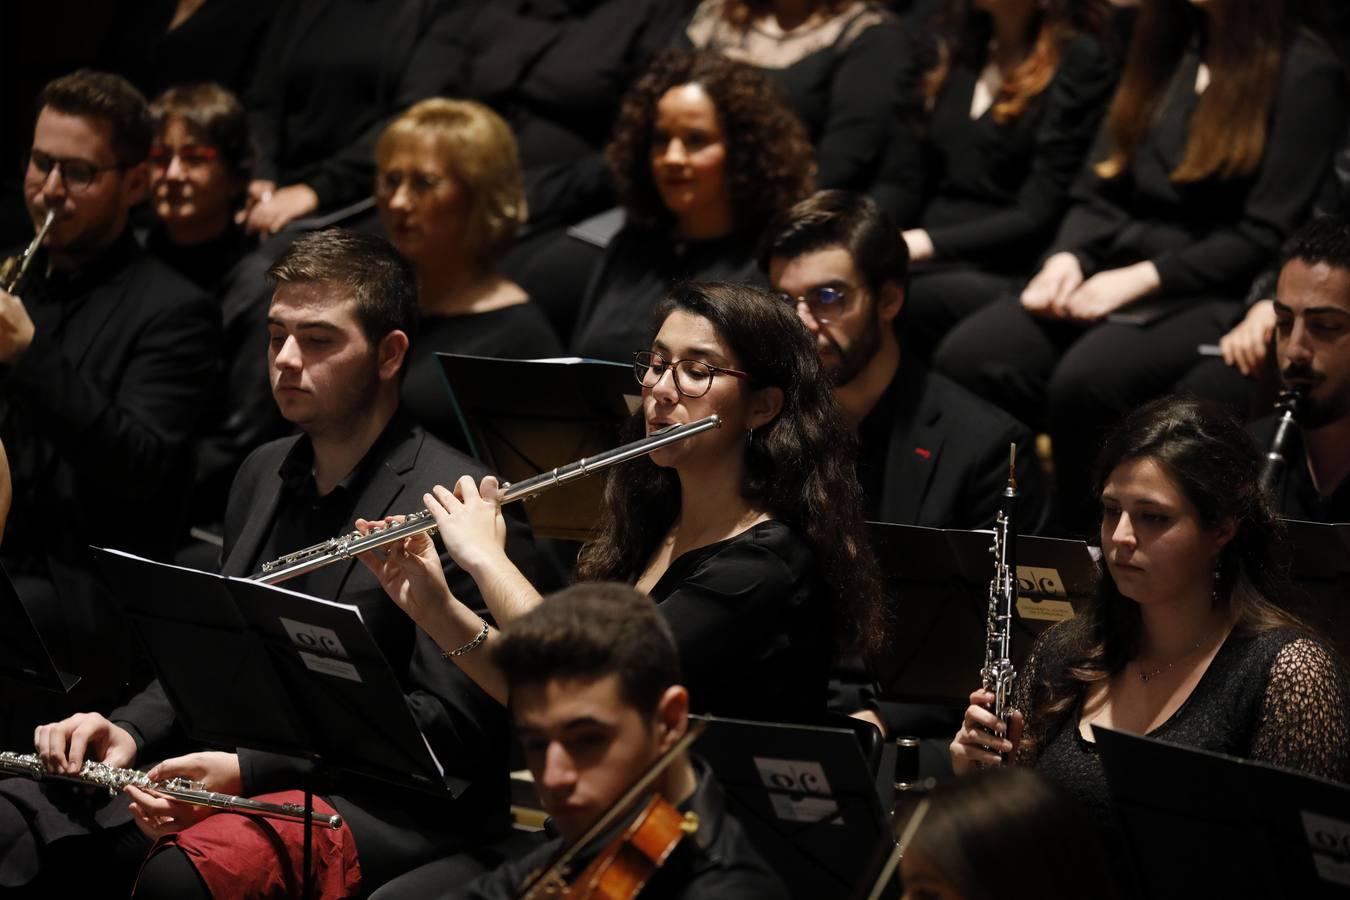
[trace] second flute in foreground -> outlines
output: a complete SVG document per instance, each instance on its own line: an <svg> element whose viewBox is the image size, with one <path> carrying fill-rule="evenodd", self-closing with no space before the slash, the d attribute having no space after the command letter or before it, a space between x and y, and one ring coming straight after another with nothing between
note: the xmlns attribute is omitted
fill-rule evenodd
<svg viewBox="0 0 1350 900"><path fill-rule="evenodd" d="M265 564L252 580L266 584L276 584L379 547L422 533L434 532L437 524L429 511L423 510L406 517L401 523L374 529L364 535L355 531L297 551ZM503 505L532 496L583 477L595 471L643 456L721 425L720 416L713 415L690 423L674 425L645 437L592 457L587 457L516 483L502 483L498 493L498 502Z"/></svg>

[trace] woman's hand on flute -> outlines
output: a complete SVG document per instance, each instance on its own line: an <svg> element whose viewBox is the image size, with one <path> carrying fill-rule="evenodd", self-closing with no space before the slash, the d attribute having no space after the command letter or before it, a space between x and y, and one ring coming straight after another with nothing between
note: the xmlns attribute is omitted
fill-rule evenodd
<svg viewBox="0 0 1350 900"><path fill-rule="evenodd" d="M358 559L373 572L388 595L424 630L429 630L453 601L434 543L428 534L422 533L357 555ZM357 519L355 525L360 534L365 534L378 525L389 525L401 523L405 516L393 516L379 522Z"/></svg>
<svg viewBox="0 0 1350 900"><path fill-rule="evenodd" d="M163 761L147 773L151 781L164 782L177 777L202 783L204 790L225 794L237 795L242 792L242 777L237 754L214 751L189 754ZM172 799L128 784L124 791L131 801L129 808L137 827L151 839L182 830L215 813L213 809Z"/></svg>
<svg viewBox="0 0 1350 900"><path fill-rule="evenodd" d="M423 498L437 525L437 529L450 557L476 581L486 571L506 561L505 546L507 532L505 520L497 499L499 487L497 478L486 476L478 486L470 476L462 476L451 491L439 485Z"/></svg>

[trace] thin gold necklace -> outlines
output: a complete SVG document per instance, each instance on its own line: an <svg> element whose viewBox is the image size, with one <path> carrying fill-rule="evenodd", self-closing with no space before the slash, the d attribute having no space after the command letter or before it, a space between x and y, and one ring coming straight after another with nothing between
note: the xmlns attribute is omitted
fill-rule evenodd
<svg viewBox="0 0 1350 900"><path fill-rule="evenodd" d="M1179 663L1187 659L1201 647L1204 642L1203 637L1197 641L1181 655L1165 665L1157 668L1146 670L1136 658L1135 663L1142 683L1147 683L1156 677L1170 670Z"/></svg>

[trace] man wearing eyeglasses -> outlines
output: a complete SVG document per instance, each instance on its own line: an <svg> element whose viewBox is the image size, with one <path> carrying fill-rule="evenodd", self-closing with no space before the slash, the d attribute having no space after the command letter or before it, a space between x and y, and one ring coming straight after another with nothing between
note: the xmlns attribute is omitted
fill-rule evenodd
<svg viewBox="0 0 1350 900"><path fill-rule="evenodd" d="M38 96L38 115L23 183L26 206L35 229L54 211L54 220L23 281L12 292L0 291L0 433L13 465L14 503L1 559L60 667L84 677L73 703L106 707L132 678L130 642L102 589L87 550L90 543L163 558L171 550L191 474L190 445L217 367L219 312L198 289L142 252L127 228L129 210L145 197L150 125L144 97L118 76L82 70L49 83ZM14 711L8 727L30 739L33 714L42 722L61 707Z"/></svg>
<svg viewBox="0 0 1350 900"><path fill-rule="evenodd" d="M834 382L837 398L860 439L859 472L869 519L933 527L974 529L992 527L1007 477L1009 443L1018 444L1019 528L1027 534L1043 527L1045 511L1043 483L1029 429L951 381L904 357L896 327L905 299L908 257L896 226L869 197L844 191L822 191L788 209L767 228L760 261L774 290L793 306L814 337L825 369Z"/></svg>

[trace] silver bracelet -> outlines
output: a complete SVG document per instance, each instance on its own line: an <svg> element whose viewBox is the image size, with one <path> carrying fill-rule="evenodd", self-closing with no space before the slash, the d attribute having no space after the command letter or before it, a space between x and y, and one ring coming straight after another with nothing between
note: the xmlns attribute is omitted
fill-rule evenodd
<svg viewBox="0 0 1350 900"><path fill-rule="evenodd" d="M480 619L482 626L479 632L473 639L459 648L442 652L443 658L458 657L475 649L485 641L489 632L489 625L485 619Z"/></svg>

